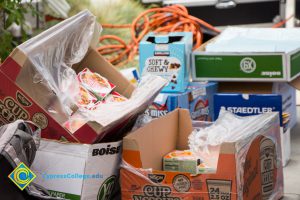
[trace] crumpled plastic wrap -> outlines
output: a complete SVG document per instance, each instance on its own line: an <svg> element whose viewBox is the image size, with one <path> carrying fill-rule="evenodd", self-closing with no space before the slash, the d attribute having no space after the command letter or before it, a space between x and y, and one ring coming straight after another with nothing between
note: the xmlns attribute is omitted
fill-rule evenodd
<svg viewBox="0 0 300 200"><path fill-rule="evenodd" d="M94 121L102 125L102 126L106 126L122 118L126 117L127 114L135 112L142 106L144 106L145 102L152 102L156 96L162 88L168 81L158 76L148 75L143 76L137 88L133 92L131 96L127 101L121 102L110 102L103 104L98 105L96 109L92 110L84 109L80 109L81 114L85 117L87 121Z"/></svg>
<svg viewBox="0 0 300 200"><path fill-rule="evenodd" d="M220 145L225 142L230 143L240 141L249 141L249 139L256 137L260 133L259 131L265 123L269 123L272 116L272 114L267 114L254 116L244 117L240 117L222 108L220 112L218 120L212 125L206 128L198 130L194 130L189 137L189 145L190 149L194 152L203 151L207 151L209 146L216 146Z"/></svg>

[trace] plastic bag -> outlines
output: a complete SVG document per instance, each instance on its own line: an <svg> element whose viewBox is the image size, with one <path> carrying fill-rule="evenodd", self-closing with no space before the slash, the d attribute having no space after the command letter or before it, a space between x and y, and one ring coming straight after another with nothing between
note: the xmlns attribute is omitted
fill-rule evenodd
<svg viewBox="0 0 300 200"><path fill-rule="evenodd" d="M48 88L48 91L44 90L42 95L34 88L27 87L27 92L35 99L39 99L41 103L52 101L48 99L58 100L60 102L55 102L49 103L47 110L50 112L63 112L59 114L65 114L70 115L72 112L72 106L76 103L79 92L79 85L75 71L72 68L73 65L80 62L84 57L90 47L95 47L102 28L96 21L96 17L86 10L85 10L53 27L20 45L18 49L22 51L27 57L27 62L22 66L23 70L26 69L26 79L35 83L40 83ZM55 99L53 98L53 94L55 95Z"/></svg>

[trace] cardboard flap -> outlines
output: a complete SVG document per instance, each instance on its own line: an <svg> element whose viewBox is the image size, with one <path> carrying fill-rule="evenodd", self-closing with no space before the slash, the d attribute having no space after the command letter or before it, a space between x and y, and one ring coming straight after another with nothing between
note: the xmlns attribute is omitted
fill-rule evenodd
<svg viewBox="0 0 300 200"><path fill-rule="evenodd" d="M178 132L178 123L180 110L176 110L163 117L154 120L148 124L141 128L133 132L124 138L123 149L126 150L135 150L140 152L141 159L142 163L142 167L145 169L150 168L158 170L162 170L162 158L168 153L175 149L176 149L176 145ZM126 161L130 162L129 160Z"/></svg>
<svg viewBox="0 0 300 200"><path fill-rule="evenodd" d="M298 90L300 90L300 77L295 78L292 82L288 83L293 87Z"/></svg>
<svg viewBox="0 0 300 200"><path fill-rule="evenodd" d="M193 130L192 123L189 110L183 109L179 109L179 119L178 130L177 149L182 150L184 150L189 149L188 144L188 138L190 134L191 134Z"/></svg>
<svg viewBox="0 0 300 200"><path fill-rule="evenodd" d="M224 93L241 93L258 94L265 93L263 94L268 94L272 93L273 83L258 83L250 82L252 83L246 82L220 82L219 85L219 92Z"/></svg>
<svg viewBox="0 0 300 200"><path fill-rule="evenodd" d="M129 98L134 89L134 86L111 64L105 60L106 59L95 50L95 49L91 48L85 57L82 61L82 62L73 67L77 73L87 67L91 70L100 74L105 77L111 82L117 86L115 90L121 94Z"/></svg>

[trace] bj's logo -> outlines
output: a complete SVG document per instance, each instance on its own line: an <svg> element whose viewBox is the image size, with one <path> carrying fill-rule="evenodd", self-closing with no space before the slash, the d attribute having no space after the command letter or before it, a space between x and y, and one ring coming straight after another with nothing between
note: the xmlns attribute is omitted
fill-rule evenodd
<svg viewBox="0 0 300 200"><path fill-rule="evenodd" d="M10 97L7 97L2 100L0 100L0 114L2 119L8 123L14 122L15 120L20 119L27 120L31 117L30 116L27 111L22 108L14 99Z"/></svg>

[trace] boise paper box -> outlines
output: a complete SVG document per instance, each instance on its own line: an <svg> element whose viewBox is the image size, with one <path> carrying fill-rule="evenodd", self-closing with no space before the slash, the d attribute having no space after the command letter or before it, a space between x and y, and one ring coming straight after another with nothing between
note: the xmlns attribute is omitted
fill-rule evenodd
<svg viewBox="0 0 300 200"><path fill-rule="evenodd" d="M188 32L174 32L166 34L159 34L151 33L147 34L139 44L140 60L140 73L143 75L148 73L161 76L169 81L168 85L166 85L162 91L165 92L184 92L188 83L189 76L188 71L190 67L190 56L192 49L192 33Z"/></svg>
<svg viewBox="0 0 300 200"><path fill-rule="evenodd" d="M90 145L80 144L64 143L48 140L41 140L40 146L36 154L35 159L31 167L36 176L34 183L38 184L48 190L52 196L60 197L64 199L72 200L119 199L119 171L121 159L121 150L122 152L121 142L103 143Z"/></svg>
<svg viewBox="0 0 300 200"><path fill-rule="evenodd" d="M160 93L156 98L151 106L147 109L145 113L153 118L157 118L163 116L177 108L189 109L193 120L212 121L213 117L213 96L217 91L217 82L207 82L209 83L201 82L193 82L188 85L186 92L179 93Z"/></svg>
<svg viewBox="0 0 300 200"><path fill-rule="evenodd" d="M224 94L218 93L220 94L215 94L214 99L214 111L215 121L218 117L220 111L223 106L227 110L237 115L242 116L247 116L260 114L268 112L278 112L280 117L280 130L282 153L282 160L283 166L287 165L290 158L291 152L290 130L289 126L289 119L283 117L282 107L283 107L281 95L269 94L259 94L255 95L243 94Z"/></svg>
<svg viewBox="0 0 300 200"><path fill-rule="evenodd" d="M127 123L130 119L134 119L148 107L151 97L138 102L142 105L122 110L123 117L116 114L111 117L115 120L110 123L103 125L95 120L87 120L83 122L79 129L72 132L62 126L70 119L70 115L78 109L70 100L76 99L75 95L77 74L85 68L97 73L106 78L116 86L115 91L128 98L131 97L134 87L126 78L100 55L94 48L98 42L99 32L99 27L95 17L88 11L84 11L60 23L17 47L4 62L0 68L0 75L4 77L1 89L2 114L0 113L1 123L8 123L16 119L32 120L42 128L42 137L50 139L66 139L71 142L92 143L102 140L107 141L107 137L111 141L119 140L121 134L131 127L134 123ZM149 88L147 93L151 92L151 88ZM115 119L115 116L120 117L119 119Z"/></svg>
<svg viewBox="0 0 300 200"><path fill-rule="evenodd" d="M207 42L193 52L192 59L192 79L195 81L211 80L218 81L260 81L267 82L282 81L289 82L297 78L300 73L300 37L298 37L300 31L296 29L269 29L257 28L253 29L249 28L228 28L219 36ZM214 45L219 45L219 49L215 48L212 50L208 48ZM261 37L266 32L270 32L269 36ZM230 36L228 32L233 32Z"/></svg>
<svg viewBox="0 0 300 200"><path fill-rule="evenodd" d="M201 174L195 176L188 173L162 171L162 158L170 152L174 150L184 150L188 149L188 138L193 130L192 123L189 112L183 109L178 109L162 117L155 120L125 137L123 141L123 164L121 167L121 183L122 199L127 200L163 199L174 200L184 199L189 200L199 199L208 200L218 200L229 199L233 200L242 199L280 199L283 194L283 174L281 162L281 153L278 115L272 113L272 125L266 124L258 136L250 140L221 144L220 149L217 153L218 159L215 173Z"/></svg>

